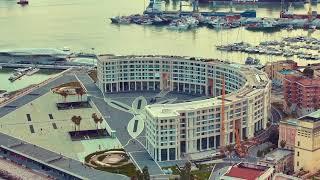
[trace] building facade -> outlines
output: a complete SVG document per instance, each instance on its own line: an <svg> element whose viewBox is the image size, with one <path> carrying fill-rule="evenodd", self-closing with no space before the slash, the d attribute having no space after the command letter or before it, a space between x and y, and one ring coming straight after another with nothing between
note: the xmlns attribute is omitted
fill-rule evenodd
<svg viewBox="0 0 320 180"><path fill-rule="evenodd" d="M294 171L298 171L302 169L311 173L318 171L320 168L320 110L312 113L306 116L299 118L297 122L297 133L296 137L294 161L295 161L294 166Z"/></svg>
<svg viewBox="0 0 320 180"><path fill-rule="evenodd" d="M285 100L284 104L284 108L287 113L295 113L299 117L306 115L320 108L320 78L316 77L312 77L312 78L304 76L298 75L287 75L284 80L284 100Z"/></svg>
<svg viewBox="0 0 320 180"><path fill-rule="evenodd" d="M145 124L146 132L146 147L151 156L157 161L175 160L180 159L182 155L209 150L219 149L222 143L226 145L235 143L236 133L241 140L253 137L255 132L259 131L265 128L269 117L270 107L271 82L265 73L255 69L236 64L229 64L214 60L198 60L194 58L162 56L100 56L98 62L98 85L100 89L107 93L114 93L126 91L169 91L188 94L195 94L213 97L202 100L172 104L153 104L145 107L146 120ZM222 114L222 104L221 97L223 86L223 81L226 94L224 104L224 132L222 132L221 124Z"/></svg>
<svg viewBox="0 0 320 180"><path fill-rule="evenodd" d="M281 144L281 141L286 141L284 149L294 150L295 145L296 129L297 121L293 119L289 119L289 120L280 121L279 126L279 136L278 147L280 147L282 148L280 144Z"/></svg>

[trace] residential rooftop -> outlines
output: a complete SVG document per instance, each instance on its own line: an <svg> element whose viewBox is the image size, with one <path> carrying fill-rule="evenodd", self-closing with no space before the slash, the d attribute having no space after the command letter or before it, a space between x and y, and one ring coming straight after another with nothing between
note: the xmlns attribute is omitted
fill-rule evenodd
<svg viewBox="0 0 320 180"><path fill-rule="evenodd" d="M302 121L306 121L311 122L309 121L314 122L319 122L320 120L320 110L318 110L316 111L311 113L298 119L298 120Z"/></svg>
<svg viewBox="0 0 320 180"><path fill-rule="evenodd" d="M288 124L294 126L298 125L297 124L297 119L285 119L287 120L283 120L279 123L286 124Z"/></svg>
<svg viewBox="0 0 320 180"><path fill-rule="evenodd" d="M294 152L289 150L283 149L277 149L267 154L261 161L262 162L272 163L276 164L284 158L293 153Z"/></svg>
<svg viewBox="0 0 320 180"><path fill-rule="evenodd" d="M266 172L269 168L269 167L252 164L246 163L239 163L239 164L232 166L224 176L222 176L222 179L228 179L233 178L249 180L255 180L257 179Z"/></svg>

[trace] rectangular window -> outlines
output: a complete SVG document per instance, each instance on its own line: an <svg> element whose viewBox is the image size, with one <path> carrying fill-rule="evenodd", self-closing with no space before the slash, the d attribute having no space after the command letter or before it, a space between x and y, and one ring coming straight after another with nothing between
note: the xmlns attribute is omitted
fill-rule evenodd
<svg viewBox="0 0 320 180"><path fill-rule="evenodd" d="M56 123L52 123L53 128L56 129L57 129Z"/></svg>
<svg viewBox="0 0 320 180"><path fill-rule="evenodd" d="M28 122L29 121L31 121L31 117L30 114L26 114Z"/></svg>
<svg viewBox="0 0 320 180"><path fill-rule="evenodd" d="M176 160L176 155L175 157L176 152L175 154L175 148L170 148L169 151L169 160Z"/></svg>
<svg viewBox="0 0 320 180"><path fill-rule="evenodd" d="M168 155L167 149L161 149L161 161L167 161L167 153Z"/></svg>
<svg viewBox="0 0 320 180"><path fill-rule="evenodd" d="M197 139L197 150L200 151L200 139Z"/></svg>
<svg viewBox="0 0 320 180"><path fill-rule="evenodd" d="M35 133L33 125L29 125L30 131L31 133Z"/></svg>

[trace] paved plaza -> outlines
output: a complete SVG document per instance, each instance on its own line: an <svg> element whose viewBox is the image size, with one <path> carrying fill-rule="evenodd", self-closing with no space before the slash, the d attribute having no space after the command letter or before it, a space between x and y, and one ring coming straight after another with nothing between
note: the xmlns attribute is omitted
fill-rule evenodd
<svg viewBox="0 0 320 180"><path fill-rule="evenodd" d="M7 147L11 150L50 165L58 168L63 171L69 172L77 175L83 178L92 179L130 179L122 175L105 172L89 168L83 165L83 162L79 160L89 153L95 151L99 148L113 148L120 145L117 139L108 139L106 142L101 139L97 140L88 140L73 142L67 136L65 131L74 130L69 116L80 113L83 118L81 129L96 127L92 120L88 120L93 111L99 113L94 107L90 109L82 110L86 112L79 112L80 110L74 110L62 112L55 109L54 104L55 95L50 93L50 89L59 85L77 80L75 75L65 75L58 78L47 84L32 91L24 96L18 98L0 108L0 145ZM52 123L56 123L57 129L53 127ZM31 131L30 125L33 126L33 134ZM53 119L50 119L49 114L52 114ZM109 126L106 124L103 126Z"/></svg>
<svg viewBox="0 0 320 180"><path fill-rule="evenodd" d="M24 145L12 146L17 150L38 157L43 156L43 159L47 159L46 153L52 153L54 157L59 156L66 157L60 160L52 162L53 165L66 167L71 162L83 162L84 157L90 153L99 150L123 147L131 157L134 163L141 169L147 165L151 175L158 175L163 173L158 163L154 161L145 148L145 139L144 122L146 117L143 110L146 105L151 103L151 99L157 98L157 103L162 104L183 102L207 98L203 97L180 94L157 92L134 92L111 94L103 94L94 83L90 77L86 74L77 73L73 75L69 74L59 78L37 89L26 95L19 98L0 108L0 132L3 137L7 137L12 136L12 138L0 139L1 144L10 146L22 141ZM80 81L87 90L90 101L91 108L60 110L56 109L56 102L59 98L57 94L53 94L50 89L61 84L77 80ZM105 127L109 130L115 130L116 138L97 139L93 140L71 141L67 131L74 131L74 125L71 121L72 115L80 115L82 119L80 126L80 130L95 129L96 125L91 117L92 113L96 113L105 120L100 127ZM32 154L33 148L41 148L41 153ZM32 147L28 143L36 145ZM117 176L118 178L124 176Z"/></svg>
<svg viewBox="0 0 320 180"><path fill-rule="evenodd" d="M94 107L89 108L62 110L58 110L55 103L58 101L59 95L49 92L23 106L13 112L3 116L0 120L0 132L18 138L22 140L62 154L66 156L80 161L84 161L84 157L90 153L94 152L100 148L103 149L108 149L121 146L117 139L112 139L112 138L92 140L72 141L68 133L70 131L74 131L75 127L71 120L72 115L81 115L82 119L80 126L80 130L85 130L96 129L96 125L91 117L92 113L100 114ZM105 120L101 125L102 128L106 126ZM34 132L30 131L32 126ZM49 116L53 117L51 120ZM27 119L29 115L30 119Z"/></svg>
<svg viewBox="0 0 320 180"><path fill-rule="evenodd" d="M103 94L98 88L87 74L77 74L76 76L85 87L89 94L90 98L103 116L111 128L116 131L116 135L122 145L132 158L141 170L144 166L148 166L149 171L151 175L158 175L163 173L158 163L154 161L147 151L144 146L145 142L144 133L144 124L145 116L142 110L145 105L150 104L150 100L158 96L156 103L166 104L164 103L175 103L189 101L196 99L203 99L208 97L190 96L192 95L169 93L162 97L160 92L135 92ZM134 126L136 120L137 122L137 129L134 133Z"/></svg>

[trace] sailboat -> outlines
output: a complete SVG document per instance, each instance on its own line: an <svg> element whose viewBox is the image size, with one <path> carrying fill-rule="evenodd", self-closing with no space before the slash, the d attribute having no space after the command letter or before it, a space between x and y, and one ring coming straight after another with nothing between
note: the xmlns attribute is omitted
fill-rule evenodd
<svg viewBox="0 0 320 180"><path fill-rule="evenodd" d="M16 3L22 5L27 5L29 3L28 0L20 0Z"/></svg>

